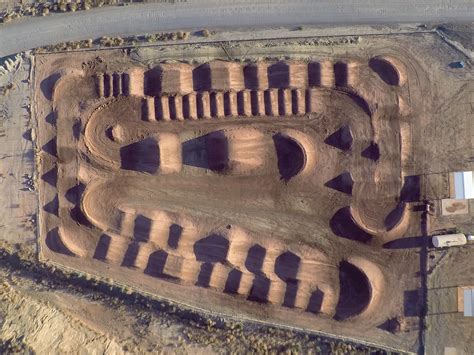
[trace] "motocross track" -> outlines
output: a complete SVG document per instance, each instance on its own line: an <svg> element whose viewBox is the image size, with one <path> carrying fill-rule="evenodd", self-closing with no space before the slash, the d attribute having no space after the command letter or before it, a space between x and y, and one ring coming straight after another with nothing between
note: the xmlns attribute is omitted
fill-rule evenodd
<svg viewBox="0 0 474 355"><path fill-rule="evenodd" d="M394 334L384 334L377 326L400 311L401 295L391 296L394 285L401 281L405 288L415 287L409 276L417 266L412 260L400 266L400 257L381 247L416 231L418 218L412 208L418 199L410 177L414 151L412 133L414 120L425 115L420 85L425 73L414 57L374 51L368 59L360 54L309 59L264 60L248 63L211 60L195 64L156 61L154 65L142 66L117 51L38 56L36 67L36 112L39 128L41 192L41 257L129 285L154 295L208 311L360 337L408 348L407 341Z"/></svg>

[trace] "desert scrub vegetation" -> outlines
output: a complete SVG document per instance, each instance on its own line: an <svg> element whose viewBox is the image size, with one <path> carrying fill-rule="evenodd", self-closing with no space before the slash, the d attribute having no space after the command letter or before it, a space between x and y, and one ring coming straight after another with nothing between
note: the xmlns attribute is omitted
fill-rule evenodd
<svg viewBox="0 0 474 355"><path fill-rule="evenodd" d="M134 2L143 2L140 0L67 0L37 1L38 0L8 8L0 12L0 23L7 23L18 18L26 16L45 16L51 13L72 12L86 10L107 5L122 5Z"/></svg>
<svg viewBox="0 0 474 355"><path fill-rule="evenodd" d="M34 55L35 54L40 53L51 52L66 51L82 49L91 48L93 47L93 41L92 39L89 39L85 40L76 41L62 42L54 45L39 47L33 50Z"/></svg>
<svg viewBox="0 0 474 355"><path fill-rule="evenodd" d="M125 42L125 41L123 38L119 37L109 37L105 36L95 41L95 43L100 45L101 46L110 47L123 46Z"/></svg>
<svg viewBox="0 0 474 355"><path fill-rule="evenodd" d="M151 34L147 34L143 36L138 36L137 39L148 42L161 42L168 41L183 40L188 38L190 34L189 32L179 31L175 32L167 32Z"/></svg>
<svg viewBox="0 0 474 355"><path fill-rule="evenodd" d="M13 85L12 83L9 83L2 87L0 87L0 95L2 95L6 96L12 91L14 86Z"/></svg>
<svg viewBox="0 0 474 355"><path fill-rule="evenodd" d="M22 339L11 338L7 339L1 339L0 337L0 353L3 354L34 354L33 350L28 347L22 340Z"/></svg>
<svg viewBox="0 0 474 355"><path fill-rule="evenodd" d="M134 46L144 43L153 43L169 41L175 41L188 39L190 35L190 32L180 31L175 32L167 32L125 37L112 37L104 36L94 40L90 39L77 41L62 42L57 44L40 47L34 49L34 53L56 52L61 51L106 47L111 47Z"/></svg>

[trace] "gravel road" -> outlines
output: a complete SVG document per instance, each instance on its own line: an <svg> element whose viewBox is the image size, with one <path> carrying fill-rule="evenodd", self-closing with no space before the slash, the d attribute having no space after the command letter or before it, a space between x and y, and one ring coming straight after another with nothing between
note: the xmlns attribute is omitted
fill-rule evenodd
<svg viewBox="0 0 474 355"><path fill-rule="evenodd" d="M79 12L24 19L0 26L0 57L39 46L54 44L59 42L100 37L104 35L113 36L120 36L181 29L186 30L209 28L239 28L318 24L352 24L411 23L444 22L463 22L472 21L474 8L471 0L419 0L415 1L393 0L342 0L338 1L330 0L252 0L163 0L159 3L130 5L125 7L109 7Z"/></svg>

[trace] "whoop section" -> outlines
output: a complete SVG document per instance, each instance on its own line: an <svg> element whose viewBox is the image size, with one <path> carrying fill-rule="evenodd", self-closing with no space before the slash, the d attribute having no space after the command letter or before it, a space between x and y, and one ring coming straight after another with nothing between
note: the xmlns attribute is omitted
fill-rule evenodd
<svg viewBox="0 0 474 355"><path fill-rule="evenodd" d="M136 210L140 207L123 206L117 211L113 206L118 205L113 201L108 201L108 206L96 205L97 195L101 192L107 196L107 186L95 185L86 194L83 201L86 214L104 230L94 252L94 257L107 263L132 268L138 272L179 284L195 285L257 302L324 313L333 316L337 292L337 270L337 266L331 266L324 254L316 250L297 251L291 252L277 240L251 235L240 227L230 225L219 227L209 230L195 223L185 216L166 212L155 208L148 211ZM320 309L310 308L310 301L314 293L325 290ZM101 215L94 212L103 209L109 212ZM295 260L284 259L290 253ZM124 186L124 191L130 189Z"/></svg>

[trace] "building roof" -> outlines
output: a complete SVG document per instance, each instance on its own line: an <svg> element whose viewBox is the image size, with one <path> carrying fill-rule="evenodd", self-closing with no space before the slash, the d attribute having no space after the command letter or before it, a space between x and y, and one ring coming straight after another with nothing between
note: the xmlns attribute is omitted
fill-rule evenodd
<svg viewBox="0 0 474 355"><path fill-rule="evenodd" d="M470 288L468 289L464 289L464 316L469 317L473 317L474 315L474 288Z"/></svg>
<svg viewBox="0 0 474 355"><path fill-rule="evenodd" d="M454 181L455 199L474 199L474 175L472 171L467 171L463 172L454 172Z"/></svg>

